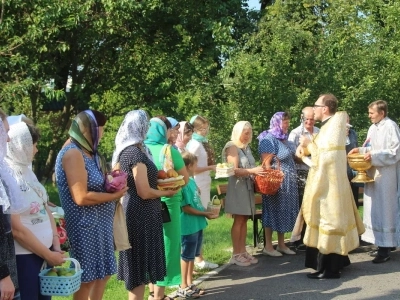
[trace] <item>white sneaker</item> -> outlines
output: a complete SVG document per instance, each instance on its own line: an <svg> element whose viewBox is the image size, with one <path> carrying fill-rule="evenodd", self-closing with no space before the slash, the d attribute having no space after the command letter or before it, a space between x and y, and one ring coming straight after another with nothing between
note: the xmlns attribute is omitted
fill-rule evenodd
<svg viewBox="0 0 400 300"><path fill-rule="evenodd" d="M239 266L250 266L251 264L251 262L246 258L244 254L235 254L237 255L233 255L229 261L229 264L235 264Z"/></svg>
<svg viewBox="0 0 400 300"><path fill-rule="evenodd" d="M197 269L213 269L218 268L219 265L211 262L209 262L205 260L201 261L203 262L198 263L194 262L196 263L194 264Z"/></svg>

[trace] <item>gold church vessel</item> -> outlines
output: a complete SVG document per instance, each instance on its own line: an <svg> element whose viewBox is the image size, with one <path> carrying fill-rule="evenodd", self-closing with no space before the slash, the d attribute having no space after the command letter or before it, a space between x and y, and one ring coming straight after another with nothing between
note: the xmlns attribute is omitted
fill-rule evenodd
<svg viewBox="0 0 400 300"><path fill-rule="evenodd" d="M369 161L365 161L364 158L364 154L355 153L347 156L348 162L351 168L357 171L357 175L351 180L351 182L360 183L365 183L374 182L374 179L370 178L365 171L371 168L371 162Z"/></svg>

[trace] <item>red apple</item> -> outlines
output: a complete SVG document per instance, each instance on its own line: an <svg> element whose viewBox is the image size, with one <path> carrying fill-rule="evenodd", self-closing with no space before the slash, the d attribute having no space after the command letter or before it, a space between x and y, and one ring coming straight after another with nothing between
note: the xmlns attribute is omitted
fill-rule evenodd
<svg viewBox="0 0 400 300"><path fill-rule="evenodd" d="M167 174L164 170L160 170L159 169L157 178L160 179L164 179L168 178Z"/></svg>

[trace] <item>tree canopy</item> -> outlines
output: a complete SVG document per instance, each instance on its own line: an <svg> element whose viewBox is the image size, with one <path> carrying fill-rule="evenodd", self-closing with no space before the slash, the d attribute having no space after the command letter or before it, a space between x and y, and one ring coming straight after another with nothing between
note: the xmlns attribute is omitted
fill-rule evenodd
<svg viewBox="0 0 400 300"><path fill-rule="evenodd" d="M248 10L245 0L175 1L148 0L144 1L112 0L28 1L17 0L2 2L0 14L0 105L10 114L25 114L33 118L41 129L40 155L36 160L36 171L39 176L50 177L56 155L66 138L71 119L79 111L90 107L105 112L110 118L100 148L109 159L112 155L115 135L125 113L133 109L144 108L151 115L163 114L185 121L196 113L210 118L212 129L210 138L218 154L229 137L233 126L238 120L249 120L253 125L255 135L268 128L271 116L278 111L289 111L292 115L292 127L296 127L301 109L314 103L320 93L331 92L338 97L341 109L347 110L362 141L370 124L367 118L367 104L377 99L385 99L389 104L389 116L397 121L400 111L398 82L400 69L398 24L400 8L395 1L381 0L348 1L340 0L261 1L262 12Z"/></svg>

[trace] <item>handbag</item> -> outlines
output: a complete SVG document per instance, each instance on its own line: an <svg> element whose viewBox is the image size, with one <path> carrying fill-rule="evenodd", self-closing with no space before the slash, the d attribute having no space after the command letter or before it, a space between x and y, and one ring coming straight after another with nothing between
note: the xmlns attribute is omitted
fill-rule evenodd
<svg viewBox="0 0 400 300"><path fill-rule="evenodd" d="M161 202L161 211L163 223L166 223L171 222L171 219L169 211L166 203L162 201Z"/></svg>
<svg viewBox="0 0 400 300"><path fill-rule="evenodd" d="M131 246L129 240L127 228L126 219L121 202L122 198L121 199L121 200L116 202L116 204L113 225L114 248L117 251L123 251L131 248Z"/></svg>
<svg viewBox="0 0 400 300"><path fill-rule="evenodd" d="M255 191L262 194L267 195L275 195L278 191L282 183L284 178L284 174L280 168L280 161L277 156L273 155L277 162L276 169L265 169L264 171L266 174L263 176L256 175L254 179L255 185ZM262 166L265 168L266 163L267 159L264 159Z"/></svg>

